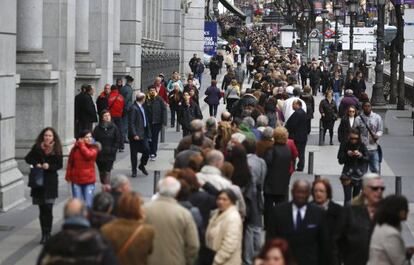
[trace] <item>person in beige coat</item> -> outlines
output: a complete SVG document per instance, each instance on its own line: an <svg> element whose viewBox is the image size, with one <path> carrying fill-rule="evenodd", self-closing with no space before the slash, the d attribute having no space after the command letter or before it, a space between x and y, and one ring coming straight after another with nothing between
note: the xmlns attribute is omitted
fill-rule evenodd
<svg viewBox="0 0 414 265"><path fill-rule="evenodd" d="M411 257L414 251L414 248L406 248L401 233L401 221L405 221L407 219L408 211L408 203L406 197L395 195L390 195L380 202L376 215L376 219L377 223L374 230L370 243L369 258L367 265L408 265Z"/></svg>
<svg viewBox="0 0 414 265"><path fill-rule="evenodd" d="M207 247L215 252L213 264L211 265L219 265L223 264L228 265L240 265L242 262L241 256L242 250L242 234L243 230L242 225L242 220L237 208L235 205L237 198L233 191L229 189L224 189L218 194L217 201L218 210L214 213L210 219L206 234L206 243Z"/></svg>
<svg viewBox="0 0 414 265"><path fill-rule="evenodd" d="M144 206L146 214L147 223L153 226L155 230L155 235L153 247L153 252L149 258L148 265L192 265L196 259L200 246L197 228L190 211L179 205L175 198L181 186L179 181L172 177L167 177L159 181L158 187L159 191L154 197L152 201L148 203Z"/></svg>

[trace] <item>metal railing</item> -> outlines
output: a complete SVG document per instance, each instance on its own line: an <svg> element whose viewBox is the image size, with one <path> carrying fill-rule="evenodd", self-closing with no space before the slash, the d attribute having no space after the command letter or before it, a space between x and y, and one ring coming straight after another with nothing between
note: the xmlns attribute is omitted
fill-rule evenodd
<svg viewBox="0 0 414 265"><path fill-rule="evenodd" d="M167 78L174 70L178 71L180 66L180 58L178 54L174 54L163 52L143 52L141 59L142 64L141 81L141 89L146 92L147 87L154 83L154 79L161 73L165 74Z"/></svg>

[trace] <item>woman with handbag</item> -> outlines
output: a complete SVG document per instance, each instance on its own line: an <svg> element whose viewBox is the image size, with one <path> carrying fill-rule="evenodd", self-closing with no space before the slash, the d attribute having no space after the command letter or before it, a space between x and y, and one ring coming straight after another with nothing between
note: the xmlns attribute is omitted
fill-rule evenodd
<svg viewBox="0 0 414 265"><path fill-rule="evenodd" d="M240 99L240 88L236 80L234 79L233 79L230 84L227 88L224 95L224 100L227 105L227 110L232 113L233 105L236 101Z"/></svg>
<svg viewBox="0 0 414 265"><path fill-rule="evenodd" d="M104 225L101 229L103 235L111 244L121 264L126 265L146 265L148 258L152 251L155 232L154 228L150 225L144 223L144 217L145 215L141 207L142 201L138 194L134 192L130 192L122 195L119 200L118 205L118 218Z"/></svg>
<svg viewBox="0 0 414 265"><path fill-rule="evenodd" d="M85 202L87 207L91 209L94 195L96 178L95 165L98 153L100 149L100 144L94 142L91 131L85 130L79 134L79 140L76 142L69 155L65 179L72 184L72 194L73 198L77 198Z"/></svg>
<svg viewBox="0 0 414 265"><path fill-rule="evenodd" d="M333 145L333 134L334 124L338 116L338 113L336 104L334 100L333 99L333 92L332 90L328 90L325 95L325 99L321 101L319 106L319 110L321 114L321 118L323 126L323 138L325 141L325 137L327 130L329 130L330 140L330 145Z"/></svg>
<svg viewBox="0 0 414 265"><path fill-rule="evenodd" d="M55 200L58 196L58 175L57 171L62 168L63 162L61 141L53 128L47 126L38 136L30 152L26 155L25 160L31 167L29 178L29 185L31 188L31 194L34 205L38 205L39 209L39 217L42 233L42 238L40 242L43 245L50 237L53 221L53 207Z"/></svg>
<svg viewBox="0 0 414 265"><path fill-rule="evenodd" d="M347 141L341 143L337 156L339 163L344 165L340 179L343 186L344 192L344 205L348 205L351 201L352 198L358 196L361 190L362 184L362 177L367 171L368 164L369 158L368 151L366 146L361 140L360 132L356 129L350 129L349 135Z"/></svg>

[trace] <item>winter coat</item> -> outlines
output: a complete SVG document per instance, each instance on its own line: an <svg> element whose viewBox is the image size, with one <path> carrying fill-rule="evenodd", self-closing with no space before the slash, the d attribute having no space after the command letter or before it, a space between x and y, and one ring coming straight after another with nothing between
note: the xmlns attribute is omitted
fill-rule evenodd
<svg viewBox="0 0 414 265"><path fill-rule="evenodd" d="M108 109L110 112L112 117L117 118L119 118L123 116L123 112L125 108L125 106L124 97L120 94L118 90L117 89L112 91L111 92L108 98Z"/></svg>
<svg viewBox="0 0 414 265"><path fill-rule="evenodd" d="M133 98L133 90L131 86L127 84L126 85L122 87L120 91L119 91L122 96L124 100L124 113L126 114L128 112L134 101Z"/></svg>
<svg viewBox="0 0 414 265"><path fill-rule="evenodd" d="M205 92L206 98L205 100L208 105L219 105L219 102L221 97L221 93L220 89L216 86L209 86L206 90Z"/></svg>
<svg viewBox="0 0 414 265"><path fill-rule="evenodd" d="M77 141L71 151L69 155L65 179L70 182L77 184L94 184L96 180L95 166L95 162L98 154L98 149L96 145L89 145L81 141Z"/></svg>
<svg viewBox="0 0 414 265"><path fill-rule="evenodd" d="M183 130L186 130L191 131L191 127L190 123L195 119L199 119L202 120L203 116L200 107L195 103L191 101L189 105L183 102L180 108L179 113L179 121L182 126Z"/></svg>
<svg viewBox="0 0 414 265"><path fill-rule="evenodd" d="M361 109L359 101L354 95L345 95L342 99L340 103L338 113L339 113L339 117L343 118L346 114L346 113L350 106L354 106L357 110L360 110Z"/></svg>
<svg viewBox="0 0 414 265"><path fill-rule="evenodd" d="M141 110L138 103L136 101L131 107L129 112L128 119L128 136L131 141L136 136L137 136L141 139L147 139L151 138L151 133L148 112L146 105L143 105L144 110L146 119L146 124L147 126L145 127L144 119L144 115Z"/></svg>
<svg viewBox="0 0 414 265"><path fill-rule="evenodd" d="M352 127L351 126L349 117L346 114L341 120L340 124L338 128L338 139L340 143L347 141L349 133L352 128L356 128L356 125L355 121L356 117L355 116L354 121Z"/></svg>
<svg viewBox="0 0 414 265"><path fill-rule="evenodd" d="M247 187L243 189L243 194L245 199L246 207L246 216L245 223L258 227L262 227L262 216L264 204L262 193L264 181L265 177L267 173L267 167L266 162L255 154L248 154L247 157L248 164L252 175L252 181Z"/></svg>
<svg viewBox="0 0 414 265"><path fill-rule="evenodd" d="M144 265L148 264L148 256L152 253L155 234L154 228L152 226L145 224L141 221L131 219L119 218L104 225L101 229L102 235L108 240L116 253L118 253L128 239L134 232L137 228L141 227L139 232L128 249L124 253L122 256L117 256L122 265Z"/></svg>
<svg viewBox="0 0 414 265"><path fill-rule="evenodd" d="M292 154L288 145L283 145L275 144L273 148L268 151L265 157L268 169L265 180L264 185L264 194L281 195L287 195L291 176L290 171L291 164L292 158Z"/></svg>
<svg viewBox="0 0 414 265"><path fill-rule="evenodd" d="M344 165L342 172L342 175L349 178L360 179L366 173L369 160L369 156L367 148L363 143L353 144L348 141L341 143L337 156L339 164ZM348 155L348 151L353 151L355 150L359 151L362 155L361 157L351 156Z"/></svg>
<svg viewBox="0 0 414 265"><path fill-rule="evenodd" d="M97 122L97 114L96 110L95 105L92 98L89 94L85 92L80 92L75 98L75 121L83 122L84 123L90 123Z"/></svg>
<svg viewBox="0 0 414 265"><path fill-rule="evenodd" d="M242 264L241 256L242 240L242 234L243 230L241 217L236 207L232 206L225 211L221 213L217 210L210 219L206 234L206 246L216 252L214 259L213 265L225 264L228 265L238 265Z"/></svg>
<svg viewBox="0 0 414 265"><path fill-rule="evenodd" d="M98 154L97 161L115 161L117 152L120 145L120 133L117 127L114 123L110 122L109 123L105 122L100 122L95 128L93 132L93 136L96 141L100 143L102 148Z"/></svg>
<svg viewBox="0 0 414 265"><path fill-rule="evenodd" d="M147 99L145 103L149 122L152 124L159 124L166 125L167 123L167 110L166 105L162 98L159 96L154 97L156 98L151 98Z"/></svg>
<svg viewBox="0 0 414 265"><path fill-rule="evenodd" d="M214 60L210 61L209 67L211 75L216 75L218 74L221 67L220 66L218 61L217 60Z"/></svg>
<svg viewBox="0 0 414 265"><path fill-rule="evenodd" d="M164 85L161 84L158 88L154 83L154 85L158 94L163 100L167 105L168 103L168 94L167 90Z"/></svg>
<svg viewBox="0 0 414 265"><path fill-rule="evenodd" d="M196 225L190 212L186 209L177 203L175 199L157 195L157 198L148 203L144 206L147 218L146 217L147 223L153 226L155 231L154 246L153 250L154 250L149 259L148 265L159 265L163 264L174 265L192 265L194 262L197 256L200 244Z"/></svg>
<svg viewBox="0 0 414 265"><path fill-rule="evenodd" d="M44 170L44 183L43 187L31 189L31 195L33 198L46 199L52 199L58 197L58 175L57 171L62 168L63 164L63 160L62 155L58 155L53 152L49 155L46 155L41 147L35 144L27 155L26 154L25 161L34 167L38 164L48 163L50 167L46 170Z"/></svg>
<svg viewBox="0 0 414 265"><path fill-rule="evenodd" d="M176 93L173 91L171 92L170 92L168 96L169 104L171 110L178 111L180 107L181 103L182 105L183 93L181 92Z"/></svg>
<svg viewBox="0 0 414 265"><path fill-rule="evenodd" d="M108 109L108 99L109 95L108 95L104 92L102 92L98 97L96 100L96 104L98 113L99 116L103 110Z"/></svg>
<svg viewBox="0 0 414 265"><path fill-rule="evenodd" d="M195 68L195 74L196 74L200 75L204 72L205 68L204 64L201 62L197 63L197 64Z"/></svg>
<svg viewBox="0 0 414 265"><path fill-rule="evenodd" d="M176 83L178 83L180 88L180 92L183 92L184 88L183 84L181 80L177 80L175 81L171 79L172 80L169 80L167 87L167 92L170 93L174 90L173 84Z"/></svg>
<svg viewBox="0 0 414 265"><path fill-rule="evenodd" d="M313 119L314 117L314 112L315 108L314 97L310 94L305 93L301 95L300 98L301 99L305 102L306 106L306 115L308 119Z"/></svg>
<svg viewBox="0 0 414 265"><path fill-rule="evenodd" d="M335 101L332 99L330 103L326 98L321 101L319 106L319 110L321 114L325 114L321 118L322 121L335 121L338 117L338 113Z"/></svg>
<svg viewBox="0 0 414 265"><path fill-rule="evenodd" d="M351 88L353 91L353 95L359 99L360 99L362 91L363 92L365 92L366 88L366 85L364 80L362 79L359 81L358 81L355 79L353 79L351 83Z"/></svg>
<svg viewBox="0 0 414 265"><path fill-rule="evenodd" d="M315 89L316 86L319 86L321 79L321 71L318 69L314 70L313 68L309 73L310 83L312 88Z"/></svg>

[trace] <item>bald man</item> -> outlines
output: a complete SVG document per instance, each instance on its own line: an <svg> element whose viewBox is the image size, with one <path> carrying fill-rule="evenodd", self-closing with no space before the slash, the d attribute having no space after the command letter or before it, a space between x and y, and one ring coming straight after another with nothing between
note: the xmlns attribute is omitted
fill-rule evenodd
<svg viewBox="0 0 414 265"><path fill-rule="evenodd" d="M291 192L292 197L292 201L287 203L281 204L273 208L268 221L267 234L266 233L267 240L278 237L287 240L295 258L297 258L298 265L326 265L330 264L329 238L323 210L313 205L308 203L309 198L311 191L311 187L310 183L304 180L297 180L293 185Z"/></svg>

